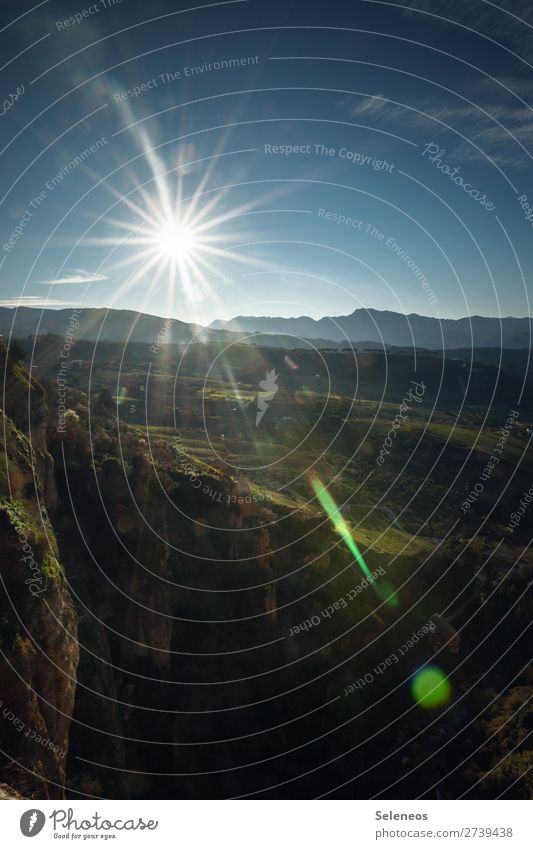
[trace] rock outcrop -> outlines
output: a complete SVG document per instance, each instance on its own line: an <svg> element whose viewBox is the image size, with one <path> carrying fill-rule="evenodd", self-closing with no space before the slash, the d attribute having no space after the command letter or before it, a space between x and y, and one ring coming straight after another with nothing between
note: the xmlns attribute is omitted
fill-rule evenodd
<svg viewBox="0 0 533 849"><path fill-rule="evenodd" d="M49 515L55 509L57 496L54 479L54 464L46 445L47 408L44 389L1 347L0 361L6 389L6 409L0 413L0 436L2 451L0 474L0 574L1 578L0 599L0 762L3 777L22 795L63 798L70 727L74 704L78 660L77 617L60 561L58 546Z"/></svg>

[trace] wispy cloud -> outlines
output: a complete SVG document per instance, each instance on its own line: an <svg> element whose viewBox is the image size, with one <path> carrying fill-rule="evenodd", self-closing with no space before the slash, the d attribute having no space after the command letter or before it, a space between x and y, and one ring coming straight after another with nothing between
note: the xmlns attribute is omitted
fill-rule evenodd
<svg viewBox="0 0 533 849"><path fill-rule="evenodd" d="M65 285L88 284L101 281L108 279L106 276L100 274L87 272L83 270L76 270L68 271L61 277L48 280L34 281L41 285L55 286L56 285Z"/></svg>
<svg viewBox="0 0 533 849"><path fill-rule="evenodd" d="M522 27L533 22L533 12L530 0L499 0L495 2L491 0L449 0L403 0L406 8L428 12L436 16L440 16L458 21L459 23L472 22L483 25L487 23L492 24L496 20L507 29L514 27Z"/></svg>
<svg viewBox="0 0 533 849"><path fill-rule="evenodd" d="M387 111L390 105L385 98L385 95L377 95L374 96L363 98L354 106L352 113L354 116L369 115L379 115Z"/></svg>
<svg viewBox="0 0 533 849"><path fill-rule="evenodd" d="M395 117L391 113L396 109L387 99L385 95L380 93L375 95L365 96L361 96L349 94L343 98L337 103L336 108L340 110L347 111L352 116L365 119L378 118L383 122L387 122Z"/></svg>
<svg viewBox="0 0 533 849"><path fill-rule="evenodd" d="M421 15L433 21L437 18L448 19L494 40L526 59L533 55L533 9L531 0L499 0L495 2L488 0L404 0L405 6L414 11L405 14L414 14L418 11L427 14Z"/></svg>
<svg viewBox="0 0 533 849"><path fill-rule="evenodd" d="M533 152L533 114L527 107L478 103L483 107L484 112L472 105L448 106L436 110L428 105L425 110L429 117L417 115L411 119L411 125L431 134L436 140L444 134L450 134L450 128L460 131L468 140L462 141L455 136L450 141L449 149L457 158L471 161L478 160L487 162L489 158L500 167L511 167L516 169L531 168L531 161L526 151Z"/></svg>
<svg viewBox="0 0 533 849"><path fill-rule="evenodd" d="M37 296L21 296L17 297L0 300L0 307L16 308L23 307L45 307L70 306L70 302L65 302L52 299L44 299Z"/></svg>
<svg viewBox="0 0 533 849"><path fill-rule="evenodd" d="M393 126L398 130L416 132L416 137L410 136L419 143L432 141L439 142L452 155L461 160L492 162L502 168L510 167L516 169L531 168L531 160L526 152L533 154L533 110L514 98L512 92L518 93L522 86L521 78L506 78L505 83L511 91L496 88L494 82L489 80L480 80L473 84L469 83L468 95L471 102L448 95L430 99L426 96L413 97L409 104L412 108L399 106L387 101L383 94L359 99L354 105L353 98L346 98L338 105L352 115L371 121L377 127L389 128ZM458 133L465 137L463 141Z"/></svg>

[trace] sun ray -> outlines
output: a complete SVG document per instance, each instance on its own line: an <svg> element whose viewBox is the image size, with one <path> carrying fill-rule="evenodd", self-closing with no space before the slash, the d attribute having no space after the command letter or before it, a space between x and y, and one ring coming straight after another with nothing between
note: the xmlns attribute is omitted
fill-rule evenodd
<svg viewBox="0 0 533 849"><path fill-rule="evenodd" d="M153 280L148 280L148 275L155 275L157 281L167 279L169 308L180 294L179 304L190 307L211 297L218 306L223 306L223 302L216 293L217 281L227 276L227 267L231 264L242 264L263 270L275 267L267 260L244 251L242 247L254 244L249 232L240 232L230 223L254 210L256 202L242 202L231 207L227 201L229 192L238 188L238 184L231 184L218 188L209 188L221 152L203 160L198 158L196 151L180 148L173 168L168 168L158 151L161 146L153 147L147 131L144 127L136 132L142 157L150 172L150 179L142 180L131 169L123 172L131 187L126 193L106 182L106 186L114 199L107 212L105 223L114 231L99 238L88 236L83 241L84 246L111 246L110 254L117 253L112 264L106 267L107 273L135 268L134 274L129 274L123 284L128 292L134 284L144 280L147 285L146 292L154 292ZM203 171L194 192L185 192L185 186L196 165L203 163Z"/></svg>

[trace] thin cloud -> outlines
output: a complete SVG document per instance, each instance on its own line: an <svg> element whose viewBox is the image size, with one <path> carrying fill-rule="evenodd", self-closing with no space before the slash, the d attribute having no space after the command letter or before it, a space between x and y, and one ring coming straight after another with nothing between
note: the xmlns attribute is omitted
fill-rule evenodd
<svg viewBox="0 0 533 849"><path fill-rule="evenodd" d="M410 0L405 4L405 15L413 15L418 11L424 13L429 21L440 17L454 21L474 31L493 39L526 59L530 59L532 55L532 40L533 17L531 0L498 0L498 4L490 0L478 0L474 2L461 0Z"/></svg>
<svg viewBox="0 0 533 849"><path fill-rule="evenodd" d="M418 115L413 118L412 124L438 137L450 132L447 126L458 129L474 144L454 139L449 149L456 157L466 160L480 160L486 162L488 157L501 167L511 167L517 169L531 167L531 160L521 146L530 151L533 147L533 126L532 113L525 107L504 106L503 105L483 104L487 114L481 113L479 109L467 105L441 108L430 114L436 121Z"/></svg>
<svg viewBox="0 0 533 849"><path fill-rule="evenodd" d="M25 307L43 307L70 306L69 302L66 302L48 299L44 299L38 296L21 296L17 297L0 300L0 307L14 308Z"/></svg>
<svg viewBox="0 0 533 849"><path fill-rule="evenodd" d="M100 274L87 272L82 270L72 270L71 272L67 272L64 276L50 280L34 281L40 285L54 286L57 285L73 285L86 284L103 281L109 279L105 276Z"/></svg>
<svg viewBox="0 0 533 849"><path fill-rule="evenodd" d="M533 18L530 0L499 0L498 4L490 0L477 0L477 2L465 2L465 0L409 0L405 4L405 10L417 10L429 12L434 16L440 16L456 20L461 23L470 22L481 24L492 24L496 21L506 29L517 28L522 29L532 24Z"/></svg>
<svg viewBox="0 0 533 849"><path fill-rule="evenodd" d="M347 111L351 116L369 118L373 117L378 118L382 121L393 121L395 116L394 114L396 107L388 101L385 95L380 93L380 94L361 97L350 94L341 99L336 106L337 109Z"/></svg>
<svg viewBox="0 0 533 849"><path fill-rule="evenodd" d="M500 94L484 84L477 86L471 94L478 95L478 108L463 101L458 103L450 98L446 105L435 108L435 102L423 97L410 103L420 111L414 111L388 103L379 96L365 98L354 106L346 101L344 105L349 108L352 115L371 117L377 126L387 127L393 125L422 134L426 142L433 141L440 142L449 154L463 160L488 162L489 158L500 167L509 167L519 170L531 167L531 160L526 151L533 153L533 111L526 106L502 99ZM458 131L471 141L464 141L452 131Z"/></svg>
<svg viewBox="0 0 533 849"><path fill-rule="evenodd" d="M353 109L353 116L361 115L380 114L385 110L390 107L390 103L387 102L384 95L376 95L378 96L373 96L362 99Z"/></svg>

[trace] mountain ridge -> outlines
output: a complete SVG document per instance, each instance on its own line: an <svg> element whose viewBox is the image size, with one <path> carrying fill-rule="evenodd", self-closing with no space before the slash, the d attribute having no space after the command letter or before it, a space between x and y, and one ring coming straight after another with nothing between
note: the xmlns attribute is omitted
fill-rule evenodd
<svg viewBox="0 0 533 849"><path fill-rule="evenodd" d="M143 342L149 344L201 342L217 340L236 341L233 334L248 335L245 341L255 344L289 348L306 347L315 340L317 347L344 344L375 344L387 346L427 348L431 350L478 347L529 348L531 343L531 317L496 317L474 316L457 319L438 319L413 313L405 314L388 311L358 309L349 315L314 319L308 316L293 318L261 316L240 316L227 321L216 320L205 326L132 310L117 310L105 308L81 308L45 309L23 306L18 308L0 307L0 334L6 337L24 337L49 334L64 335L68 330L78 339L109 341Z"/></svg>
<svg viewBox="0 0 533 849"><path fill-rule="evenodd" d="M336 342L356 342L361 339L388 345L424 347L428 348L477 347L485 346L515 348L530 346L531 317L494 317L474 316L457 319L440 319L419 315L415 313L403 314L388 310L358 309L346 316L336 316L314 319L308 316L297 318L239 316L228 321L216 320L209 325L210 329L220 330L276 334L284 333L309 339L318 338L332 339Z"/></svg>

